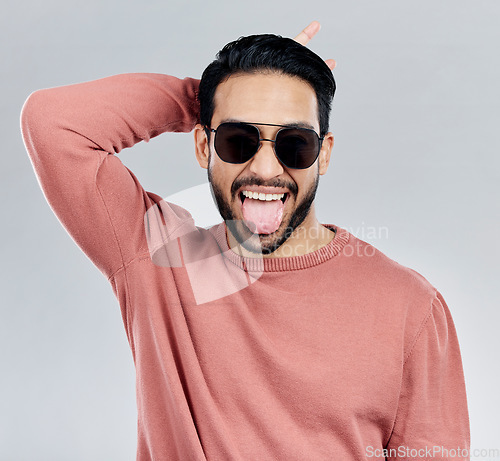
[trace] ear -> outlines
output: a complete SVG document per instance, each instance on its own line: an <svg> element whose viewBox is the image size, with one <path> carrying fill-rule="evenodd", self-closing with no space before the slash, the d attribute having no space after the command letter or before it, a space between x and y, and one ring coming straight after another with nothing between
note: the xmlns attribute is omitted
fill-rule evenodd
<svg viewBox="0 0 500 461"><path fill-rule="evenodd" d="M194 129L195 154L200 167L208 170L209 158L209 142L206 133L205 128L201 124L197 124Z"/></svg>
<svg viewBox="0 0 500 461"><path fill-rule="evenodd" d="M319 156L319 174L324 175L327 171L331 156L332 149L334 144L334 138L333 133L329 132L325 134Z"/></svg>

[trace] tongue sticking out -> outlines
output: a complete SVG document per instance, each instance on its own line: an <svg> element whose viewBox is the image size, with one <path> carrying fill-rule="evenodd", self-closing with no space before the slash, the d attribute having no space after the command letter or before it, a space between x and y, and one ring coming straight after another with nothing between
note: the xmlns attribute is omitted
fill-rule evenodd
<svg viewBox="0 0 500 461"><path fill-rule="evenodd" d="M243 201L242 210L244 220L249 224L250 222L254 224L255 228L250 223L249 227L254 233L263 234L269 234L275 232L278 228L280 226L283 214L284 205L282 201L278 199L277 200L265 201L251 198L247 198Z"/></svg>

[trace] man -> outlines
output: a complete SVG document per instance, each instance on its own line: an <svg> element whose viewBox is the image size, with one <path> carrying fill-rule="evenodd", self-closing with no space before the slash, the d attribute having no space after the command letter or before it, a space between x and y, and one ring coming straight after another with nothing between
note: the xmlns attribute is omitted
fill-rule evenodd
<svg viewBox="0 0 500 461"><path fill-rule="evenodd" d="M160 74L122 74L90 82L36 91L25 102L21 118L24 141L45 196L65 228L110 282L120 306L137 373L138 437L137 460L280 460L443 459L468 459L469 427L464 380L458 342L450 312L441 294L421 274L402 266L339 226L319 223L313 208L318 178L327 170L333 143L327 122L335 86L328 64L298 42L276 36L248 36L226 45L199 80L176 78ZM207 229L196 227L188 211L144 189L115 153L167 131L188 132L194 129L196 160L207 170L213 195L225 222ZM313 23L296 38L304 44L316 33L319 24Z"/></svg>

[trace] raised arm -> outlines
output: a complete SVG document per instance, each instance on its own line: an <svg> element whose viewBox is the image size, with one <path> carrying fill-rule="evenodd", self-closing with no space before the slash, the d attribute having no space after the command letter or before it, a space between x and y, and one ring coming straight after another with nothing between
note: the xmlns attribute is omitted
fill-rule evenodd
<svg viewBox="0 0 500 461"><path fill-rule="evenodd" d="M190 132L199 120L199 106L196 98L199 80L187 78L182 80L162 74L144 73L122 74L87 82L36 91L29 96L23 107L21 115L21 128L26 148L47 201L67 231L87 255L107 277L138 255L149 252L145 235L144 216L147 211L162 198L144 190L133 173L124 166L115 154L140 141L146 141L166 131ZM190 219L190 215L180 207L162 202L162 219L166 219L165 227L175 230ZM314 21L294 39L305 45L320 29L319 23ZM336 65L334 60L326 60L331 69Z"/></svg>
<svg viewBox="0 0 500 461"><path fill-rule="evenodd" d="M26 148L47 201L67 231L98 268L108 277L138 254L149 252L144 235L144 215L147 209L162 198L144 190L132 172L126 168L115 154L141 141L146 141L166 131L190 132L198 121L199 111L196 96L199 80L187 78L182 80L162 74L144 73L132 73L112 76L93 81L35 91L26 99L21 114L21 129ZM170 220L186 220L186 211L174 207Z"/></svg>

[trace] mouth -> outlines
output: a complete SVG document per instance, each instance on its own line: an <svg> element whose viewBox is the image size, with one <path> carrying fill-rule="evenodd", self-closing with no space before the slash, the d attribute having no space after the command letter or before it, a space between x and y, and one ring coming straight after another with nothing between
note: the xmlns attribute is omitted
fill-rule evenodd
<svg viewBox="0 0 500 461"><path fill-rule="evenodd" d="M271 191L260 191L244 189L238 193L241 207L243 218L248 228L253 232L261 236L265 236L276 232L280 226L282 221L285 205L291 193L287 192L271 193Z"/></svg>

